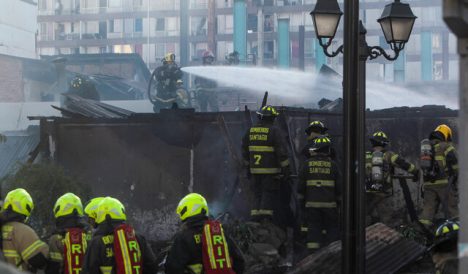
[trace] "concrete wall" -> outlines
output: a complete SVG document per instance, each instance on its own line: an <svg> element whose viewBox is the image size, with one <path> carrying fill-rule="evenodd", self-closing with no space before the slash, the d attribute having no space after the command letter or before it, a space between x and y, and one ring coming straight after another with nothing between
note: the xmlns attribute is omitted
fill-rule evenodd
<svg viewBox="0 0 468 274"><path fill-rule="evenodd" d="M2 0L0 3L0 54L6 54L20 57L35 58L37 57L36 53L37 13L37 4L30 0Z"/></svg>

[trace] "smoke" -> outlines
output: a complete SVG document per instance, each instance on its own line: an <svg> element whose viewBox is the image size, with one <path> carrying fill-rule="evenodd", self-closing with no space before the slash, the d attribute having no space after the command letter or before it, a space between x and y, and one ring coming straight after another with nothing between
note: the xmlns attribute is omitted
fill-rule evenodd
<svg viewBox="0 0 468 274"><path fill-rule="evenodd" d="M184 72L210 79L216 80L219 84L243 89L252 93L261 98L264 91L268 91L270 95L276 96L281 99L283 104L293 104L306 107L312 103L317 103L320 99L325 98L333 100L342 97L341 79L337 77L330 78L325 76L310 72L304 72L263 68L218 66L198 66L181 68ZM421 90L402 86L398 86L393 83L374 81L367 80L366 91L367 108L372 109L380 109L393 107L404 106L443 105L452 108L458 108L458 99L456 95L456 91Z"/></svg>

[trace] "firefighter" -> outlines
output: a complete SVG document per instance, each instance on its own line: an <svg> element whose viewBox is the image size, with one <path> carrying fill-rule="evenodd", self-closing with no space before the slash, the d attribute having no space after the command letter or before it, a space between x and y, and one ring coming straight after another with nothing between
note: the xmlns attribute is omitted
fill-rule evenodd
<svg viewBox="0 0 468 274"><path fill-rule="evenodd" d="M273 124L278 114L275 108L271 106L263 106L257 113L259 122L248 130L242 140L242 151L243 157L248 173L248 177L252 177L252 186L255 199L253 207L251 211L251 217L253 221L269 220L278 224L280 220L278 220L282 205L277 201L281 200L281 185L283 177L289 177L290 171L286 141L280 129Z"/></svg>
<svg viewBox="0 0 468 274"><path fill-rule="evenodd" d="M216 273L231 274L241 274L244 270L244 260L241 253L230 238L226 235L220 222L208 218L209 211L207 202L204 197L196 193L190 193L181 200L178 205L176 211L182 222L182 226L176 234L172 245L167 256L165 264L165 274L181 274L185 273L202 274L212 274Z"/></svg>
<svg viewBox="0 0 468 274"><path fill-rule="evenodd" d="M127 217L123 204L117 199L110 197L105 197L99 204L96 213L96 218L97 228L89 245L86 252L83 267L83 274L100 274L123 273L127 274L138 273L157 273L157 263L154 254L143 237L136 234L133 228L125 222Z"/></svg>
<svg viewBox="0 0 468 274"><path fill-rule="evenodd" d="M435 231L435 239L433 244L432 255L432 259L436 270L436 274L445 274L458 273L458 256L457 249L458 239L458 235L460 228L458 221L447 220L440 224Z"/></svg>
<svg viewBox="0 0 468 274"><path fill-rule="evenodd" d="M72 193L67 193L58 198L54 206L53 212L56 222L56 232L49 238L50 256L50 262L45 273L48 274L77 274L81 273L84 256L87 246L87 242L88 238L84 223L82 222L83 212L83 207L79 197Z"/></svg>
<svg viewBox="0 0 468 274"><path fill-rule="evenodd" d="M208 112L208 104L210 107L211 111L215 112L219 111L217 94L214 89L218 86L216 82L202 77L196 77L194 81L195 85L197 89L197 97L200 107L201 112ZM203 54L202 61L204 66L212 66L215 58L212 52L207 50Z"/></svg>
<svg viewBox="0 0 468 274"><path fill-rule="evenodd" d="M68 94L74 94L79 96L85 99L89 99L98 101L100 100L100 96L93 82L87 77L80 75L76 75L72 80L69 87Z"/></svg>
<svg viewBox="0 0 468 274"><path fill-rule="evenodd" d="M386 148L390 143L386 134L382 131L376 131L370 139L372 147L372 151L366 153L366 188L367 210L367 214L370 219L368 223L380 222L389 225L392 219L393 209L385 204L388 198L392 197L393 191L393 177L395 174L395 168L399 168L413 175L412 176L413 182L419 181L419 170L411 163L404 159L396 153Z"/></svg>
<svg viewBox="0 0 468 274"><path fill-rule="evenodd" d="M11 191L6 196L2 208L2 250L7 262L17 267L18 269L35 273L37 269L42 269L46 267L48 263L49 251L47 244L40 240L35 231L25 223L34 208L34 203L29 193L21 187Z"/></svg>
<svg viewBox="0 0 468 274"><path fill-rule="evenodd" d="M325 136L317 136L314 140L310 148L309 158L302 167L299 176L299 191L300 197L304 199L302 206L305 224L307 228L307 248L310 253L314 252L321 247L331 242L339 239L339 223L338 210L341 199L341 190L340 173L336 163L330 158L331 140Z"/></svg>
<svg viewBox="0 0 468 274"><path fill-rule="evenodd" d="M93 228L96 228L97 224L96 225L97 210L99 203L105 198L103 197L98 197L91 199L84 209L84 212L87 216L89 225Z"/></svg>
<svg viewBox="0 0 468 274"><path fill-rule="evenodd" d="M458 162L455 148L452 143L452 133L450 128L445 125L440 125L429 135L430 148L432 156L427 159L428 163L422 162L420 166L424 166L423 170L424 190L424 201L423 210L420 217L420 222L429 228L433 225L434 217L438 211L441 204L446 218L453 218L458 217L458 201L456 185L458 174Z"/></svg>
<svg viewBox="0 0 468 274"><path fill-rule="evenodd" d="M310 156L309 152L309 148L312 146L314 139L318 137L319 136L325 136L329 137L329 134L327 133L328 129L322 121L316 120L314 122L313 120L305 130L307 143L303 148L301 151L301 157L302 155L304 161L308 159ZM336 152L332 146L330 149L330 157L334 160L336 160Z"/></svg>
<svg viewBox="0 0 468 274"><path fill-rule="evenodd" d="M174 53L168 52L165 56L162 62L162 65L156 68L153 74L156 80L156 90L157 88L156 101L154 107L154 111L158 113L161 108L170 108L176 102L177 98L176 89L177 91L177 80L182 79L182 72L179 67L175 61L176 57Z"/></svg>

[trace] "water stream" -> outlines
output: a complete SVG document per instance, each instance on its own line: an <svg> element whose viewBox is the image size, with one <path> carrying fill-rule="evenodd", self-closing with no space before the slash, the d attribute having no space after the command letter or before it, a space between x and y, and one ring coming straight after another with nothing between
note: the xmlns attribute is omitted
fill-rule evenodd
<svg viewBox="0 0 468 274"><path fill-rule="evenodd" d="M241 88L253 93L260 98L263 96L264 91L268 91L270 95L283 99L288 103L292 101L295 105L310 106L310 104L316 104L320 99L325 98L332 100L342 97L341 80L339 77L326 78L327 77L315 73L290 70L280 70L264 68L217 66L195 66L182 68L183 71L190 74L216 80L220 86L231 86ZM445 105L451 108L458 108L458 100L456 91L429 91L425 90L411 89L388 82L367 80L366 92L367 108L374 109L378 109L402 106Z"/></svg>

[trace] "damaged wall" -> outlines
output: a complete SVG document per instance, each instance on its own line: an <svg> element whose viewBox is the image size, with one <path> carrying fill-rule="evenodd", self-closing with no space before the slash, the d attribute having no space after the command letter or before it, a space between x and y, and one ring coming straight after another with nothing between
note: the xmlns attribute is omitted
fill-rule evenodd
<svg viewBox="0 0 468 274"><path fill-rule="evenodd" d="M111 195L121 199L126 205L130 216L152 240L160 240L169 237L177 221L174 210L179 199L191 189L206 196L212 207L212 212L220 212L228 199L228 194L239 175L217 123L217 113L192 113L181 111L169 111L159 114L137 114L125 119L73 119L59 118L44 122L53 142L45 152L56 151L51 157L72 174L80 177L90 184L95 196ZM456 112L436 110L431 112L414 109L406 113L400 111L392 112L373 112L368 114L367 128L369 133L378 129L386 131L392 142L391 149L415 162L419 156L419 141L425 138L438 124L444 122L455 128ZM342 120L340 114L315 112L303 110L280 109L289 125L289 129L297 154L305 143L304 129L311 120L319 119L326 122L340 160L342 153ZM223 114L235 148L240 156L240 141L246 129L244 112L224 112ZM245 197L249 190L241 176L240 183L229 211L237 215L246 215L249 207ZM404 212L404 202L399 185L395 183L395 196L391 204L400 214ZM414 192L413 201L418 201L417 195L419 187L415 184L409 184ZM153 233L162 229L165 233ZM193 169L191 169L191 159L193 159ZM279 124L284 129L285 124Z"/></svg>

